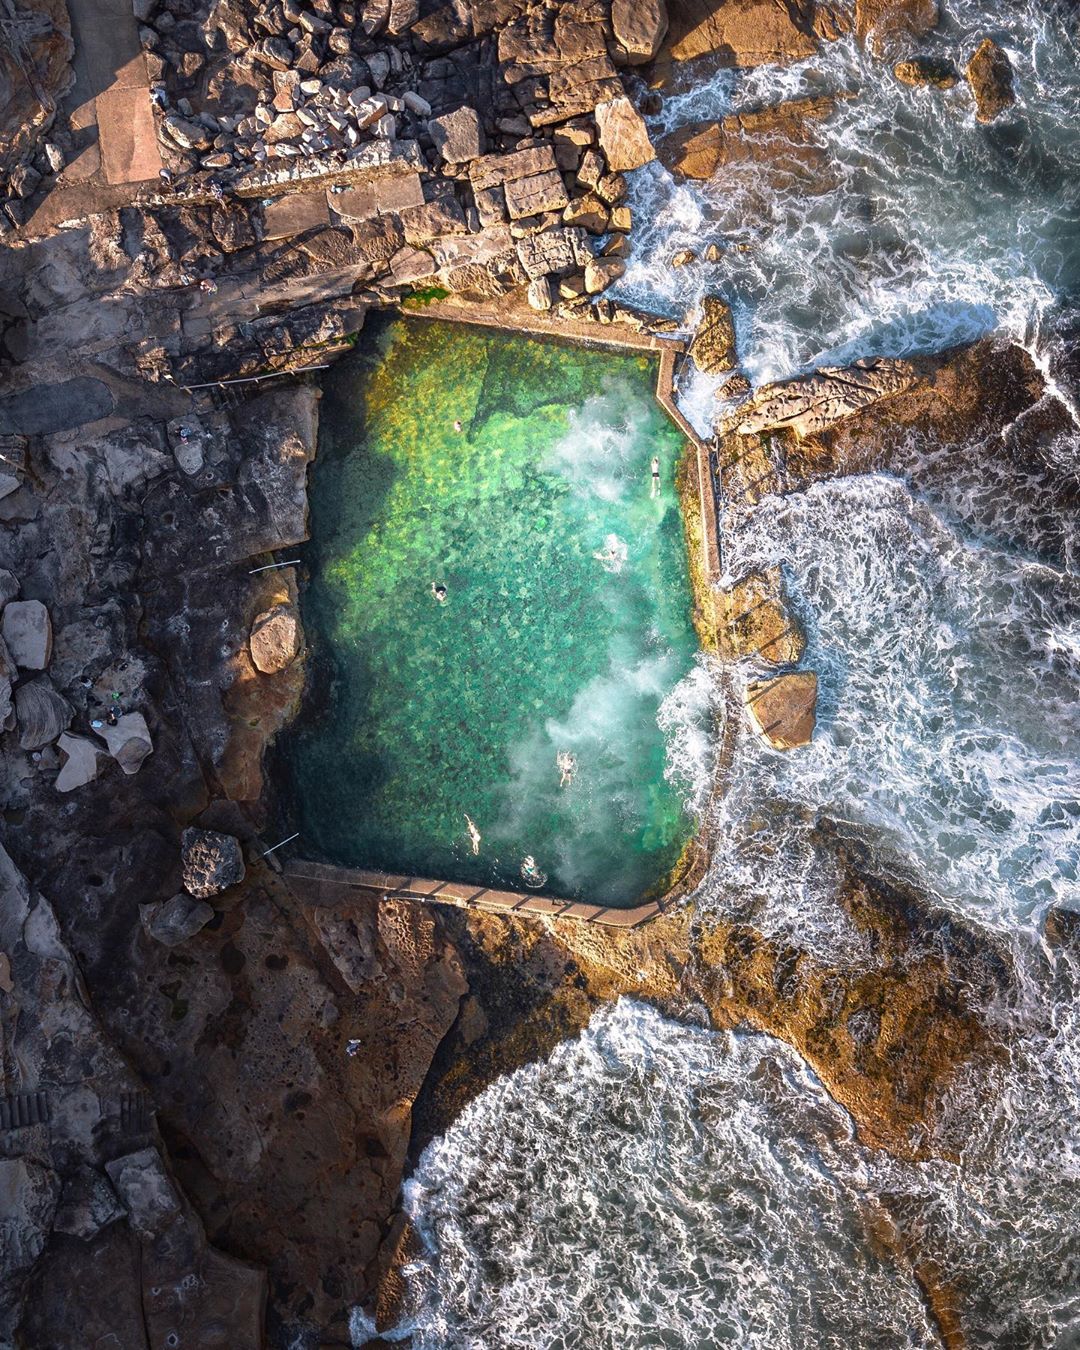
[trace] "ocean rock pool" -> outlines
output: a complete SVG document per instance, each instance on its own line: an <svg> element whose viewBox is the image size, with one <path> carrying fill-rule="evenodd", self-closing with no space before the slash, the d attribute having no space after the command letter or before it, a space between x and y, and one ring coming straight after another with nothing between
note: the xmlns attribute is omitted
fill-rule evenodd
<svg viewBox="0 0 1080 1350"><path fill-rule="evenodd" d="M682 439L655 401L653 361L421 319L398 319L371 325L356 355L335 365L324 388L319 451L310 480L311 530L302 616L313 653L305 708L283 747L288 804L303 853L333 863L518 888L525 856L532 856L546 893L624 906L666 888L694 829L688 776L677 752L696 655L684 528L674 483Z"/></svg>

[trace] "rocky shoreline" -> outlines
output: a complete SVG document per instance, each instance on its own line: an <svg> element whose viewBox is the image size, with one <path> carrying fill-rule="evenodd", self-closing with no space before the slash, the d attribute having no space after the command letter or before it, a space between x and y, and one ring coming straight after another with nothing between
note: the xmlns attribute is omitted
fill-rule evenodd
<svg viewBox="0 0 1080 1350"><path fill-rule="evenodd" d="M0 1165L8 1215L0 1343L16 1345L348 1345L348 1309L361 1304L391 1318L407 1233L395 1208L407 1163L487 1082L578 1032L598 1005L625 993L781 1037L803 1054L870 1144L909 1159L949 1153L935 1132L937 1106L959 1064L998 1054L978 1011L1010 975L994 945L941 918L926 900L876 882L866 861L838 844L838 900L875 952L865 969L827 969L811 954L764 937L748 922L703 921L691 905L632 934L422 907L373 895L317 904L264 857L275 804L263 770L268 745L301 705L305 672L293 546L307 538L306 476L317 444L318 370L352 346L369 310L434 298L499 307L509 327L540 315L573 337L609 323L658 337L686 325L611 300L632 229L624 175L655 157L644 119L677 62L698 57L737 67L797 59L853 30L888 62L917 62L914 43L938 18L933 0L828 3L501 0L419 7L407 0L135 3L132 24L154 107L151 137L168 178L112 182L106 121L97 169L65 104L73 45L63 4L22 5L24 43L12 48L42 94L28 105L23 84L3 108L0 272L0 604L0 720L3 724ZM1001 453L1021 461L1059 415L1038 371L1020 350L986 343L927 362L873 362L758 391L733 408L712 445L728 529L768 491L791 491L821 476L892 465L912 427L945 442L1016 427ZM787 612L780 576L739 577L717 601L721 655L749 690L788 679L798 739L809 735L802 639ZM706 127L670 148L687 175L762 156L758 136L797 125L769 173L822 173L806 124L829 109L781 106L753 125ZM690 359L743 397L729 314L718 298L699 316ZM982 47L969 75L981 117L1007 105L1008 65Z"/></svg>

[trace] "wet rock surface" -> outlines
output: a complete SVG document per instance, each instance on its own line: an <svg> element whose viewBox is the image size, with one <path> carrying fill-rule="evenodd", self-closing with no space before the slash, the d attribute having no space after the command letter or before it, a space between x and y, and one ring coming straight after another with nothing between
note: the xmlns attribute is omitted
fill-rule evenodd
<svg viewBox="0 0 1080 1350"><path fill-rule="evenodd" d="M977 117L980 122L988 123L993 121L1016 102L1011 62L1006 52L990 38L986 38L979 46L970 59L966 68L966 76L976 102Z"/></svg>

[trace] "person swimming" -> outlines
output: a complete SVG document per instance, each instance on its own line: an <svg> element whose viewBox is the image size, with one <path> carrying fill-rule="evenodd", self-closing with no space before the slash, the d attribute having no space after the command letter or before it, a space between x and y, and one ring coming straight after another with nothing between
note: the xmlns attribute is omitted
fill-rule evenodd
<svg viewBox="0 0 1080 1350"><path fill-rule="evenodd" d="M651 496L656 497L660 491L660 464L658 456L654 456L651 461Z"/></svg>
<svg viewBox="0 0 1080 1350"><path fill-rule="evenodd" d="M431 591L434 597L439 604L445 604L448 596L448 591L446 585L440 582L433 581L431 585Z"/></svg>
<svg viewBox="0 0 1080 1350"><path fill-rule="evenodd" d="M617 574L621 572L626 562L628 554L628 545L613 532L605 537L604 547L593 554L594 558L602 563L605 570L610 573Z"/></svg>
<svg viewBox="0 0 1080 1350"><path fill-rule="evenodd" d="M537 889L543 886L547 880L547 875L538 868L535 859L532 855L526 855L521 863L520 874L525 885L533 889Z"/></svg>
<svg viewBox="0 0 1080 1350"><path fill-rule="evenodd" d="M556 765L560 772L560 788L568 786L572 783L577 766L576 756L570 751L564 750L558 752L556 756Z"/></svg>
<svg viewBox="0 0 1080 1350"><path fill-rule="evenodd" d="M470 839L472 852L474 856L478 855L481 841L481 836L477 827L468 814L464 814L464 818L467 826L467 831Z"/></svg>

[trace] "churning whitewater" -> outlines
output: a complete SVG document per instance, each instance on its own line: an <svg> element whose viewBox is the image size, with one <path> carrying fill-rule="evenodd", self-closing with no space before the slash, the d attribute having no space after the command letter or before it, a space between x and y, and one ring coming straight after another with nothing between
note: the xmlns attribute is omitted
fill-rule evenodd
<svg viewBox="0 0 1080 1350"><path fill-rule="evenodd" d="M819 674L818 726L811 747L786 757L741 733L719 812L718 847L698 906L792 939L835 965L860 963L866 939L835 904L834 858L819 847L820 826L860 845L881 878L907 881L996 946L1012 975L1012 992L982 1011L999 1049L994 1069L960 1075L940 1124L954 1161L907 1165L860 1147L849 1121L794 1052L762 1035L715 1035L626 1001L598 1014L579 1039L487 1089L423 1155L405 1198L425 1251L408 1273L410 1308L396 1334L427 1350L473 1347L921 1347L941 1344L892 1223L918 1234L921 1255L947 1274L964 1345L1050 1348L1080 1345L1080 1249L1074 1213L1080 1186L1080 981L1069 949L1046 940L1047 920L1080 909L1080 534L1075 520L1046 509L1046 484L1080 475L1076 426L1043 448L1044 464L1019 470L993 445L908 445L893 471L837 478L763 503L750 516L725 520L728 573L779 564L808 639L807 661ZM655 140L687 123L809 96L841 95L818 132L831 177L816 196L676 182L659 162L632 174L633 252L619 294L682 319L709 290L734 308L741 363L755 385L864 356L931 354L994 332L1027 348L1069 410L1080 281L1080 43L1075 5L951 0L925 52L960 64L987 33L1006 47L1015 72L1018 106L992 127L978 125L965 85L946 92L901 87L850 38L787 70L724 71L703 82L686 70L650 126ZM660 710L673 755L692 765L709 762L695 731L714 679L705 660ZM716 416L715 381L698 376L682 390L683 407L703 432ZM671 268L672 254L713 241L721 250L715 266Z"/></svg>

